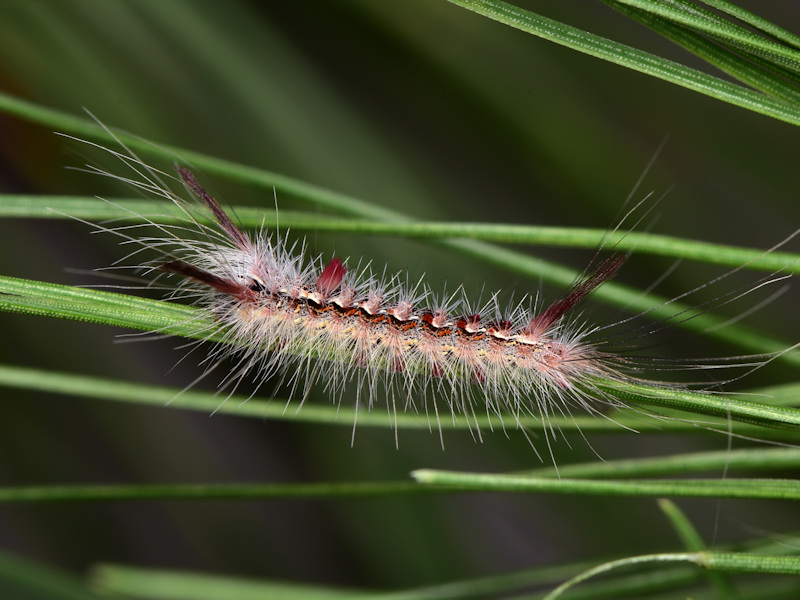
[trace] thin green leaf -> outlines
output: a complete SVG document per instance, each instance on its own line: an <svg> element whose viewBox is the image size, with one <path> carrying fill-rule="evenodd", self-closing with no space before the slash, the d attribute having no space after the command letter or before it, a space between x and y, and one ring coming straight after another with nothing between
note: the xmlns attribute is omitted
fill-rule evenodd
<svg viewBox="0 0 800 600"><path fill-rule="evenodd" d="M639 480L610 480L537 478L505 474L467 473L426 469L412 471L413 478L419 483L463 492L470 491L514 492L533 493L593 495L631 497L672 497L800 500L800 481L784 479L701 479Z"/></svg>
<svg viewBox="0 0 800 600"><path fill-rule="evenodd" d="M482 15L515 28L570 48L651 76L676 84L712 97L795 125L800 124L800 108L785 102L725 81L680 64L570 26L497 0L448 0L454 3Z"/></svg>
<svg viewBox="0 0 800 600"><path fill-rule="evenodd" d="M175 303L95 290L0 276L0 310L88 322L189 337L207 337L206 332L214 323L199 309Z"/></svg>
<svg viewBox="0 0 800 600"><path fill-rule="evenodd" d="M305 403L302 410L293 409L284 399L249 398L235 395L221 397L218 393L143 384L0 364L0 386L14 389L33 390L56 394L143 405L197 411L207 414L218 413L255 418L353 427L350 418L344 418L340 406ZM696 433L712 429L728 434L777 440L794 439L796 434L786 431L765 429L757 426L720 420L704 419L703 423L694 423L682 418L669 419L664 416L644 419L642 415L620 413L606 419L585 415L566 417L550 416L550 424L559 431L589 433L631 431L661 433ZM577 477L657 475L695 468L699 470L719 469L725 466L747 468L786 468L794 464L792 456L774 451L766 456L760 451L750 451L742 455L736 452L718 455L708 454L706 458L681 456L675 459L661 458L654 463L620 462L606 472L605 462L592 466L566 466L567 472ZM432 430L435 425L430 415L408 412L388 417L380 411L360 412L358 416L359 427L370 427ZM477 426L484 430L493 430L501 425L498 419L477 416L472 423L462 418L442 421L441 426L446 429L465 430ZM514 416L508 421L532 430L540 429L542 422L534 417ZM796 394L797 386L791 386L786 395Z"/></svg>
<svg viewBox="0 0 800 600"><path fill-rule="evenodd" d="M706 545L696 528L692 524L686 515L675 503L670 500L664 499L658 499L658 506L670 521L674 529L682 541L687 550L692 551L702 551L707 549Z"/></svg>
<svg viewBox="0 0 800 600"><path fill-rule="evenodd" d="M726 0L700 0L705 4L711 6L724 13L734 17L747 24L796 48L800 48L800 37L736 5Z"/></svg>
<svg viewBox="0 0 800 600"><path fill-rule="evenodd" d="M179 594L178 598L190 597L194 600L243 600L279 597L294 598L291 594L308 592L320 594L314 598L340 597L341 590L337 588L308 586L299 586L293 583L211 575L201 575L193 572L146 569L122 565L103 564L95 568L89 578L94 587L106 593L131 594L144 598L172 598L172 594ZM450 598L470 598L522 589L529 586L552 584L591 567L586 563L575 563L570 565L533 569L495 576L462 580L436 585L387 592L347 591L345 597L363 598L373 600L426 600Z"/></svg>
<svg viewBox="0 0 800 600"><path fill-rule="evenodd" d="M800 431L800 409L770 405L725 395L718 395L671 388L646 385L630 382L614 382L608 390L623 400L636 404L652 405L721 417L725 417L744 422L796 431ZM604 386L608 383L598 381L598 386Z"/></svg>
<svg viewBox="0 0 800 600"><path fill-rule="evenodd" d="M606 0L607 5L643 24L676 43L725 72L745 83L763 92L792 104L800 104L800 76L796 73L775 65L756 55L748 54L743 58L726 47L722 47L693 32L652 14L628 7L615 0Z"/></svg>
<svg viewBox="0 0 800 600"><path fill-rule="evenodd" d="M183 484L88 485L0 487L0 503L103 502L136 501L191 500L308 499L357 498L452 493L451 479L445 479L443 484L433 478L431 487L425 487L411 481L343 482L290 484L277 483L257 484ZM616 461L598 464L566 465L539 469L530 473L498 475L495 491L530 491L550 493L629 495L658 495L660 489L669 489L676 495L696 496L697 492L687 480L676 488L659 488L655 491L638 493L625 491L647 485L654 480L620 480L619 476L684 474L711 469L794 468L799 464L800 452L796 449L749 450L729 453L701 453L644 459ZM740 494L731 497L753 497L745 486L766 481L768 487L773 480L729 479L735 483L734 493L727 488L720 493ZM553 488L539 489L535 483L544 480L573 482L558 491ZM612 484L599 489L580 487L580 483L600 478ZM533 482L530 489L509 489L508 478ZM465 474L464 483L457 491L481 491L490 487L472 488L470 474ZM682 460L686 461L685 469L673 468ZM754 460L746 456L748 452L762 455ZM626 487L620 490L613 485L623 481ZM424 471L420 482L427 483ZM709 493L702 497L717 497Z"/></svg>
<svg viewBox="0 0 800 600"><path fill-rule="evenodd" d="M780 479L673 479L665 480L643 479L592 479L556 476L553 470L545 477L534 477L528 475L467 473L422 469L411 473L417 483L402 481L311 483L286 484L282 483L250 484L161 484L0 487L0 503L30 503L75 501L86 502L188 500L306 499L347 497L352 498L482 491L620 496L669 496L686 497L772 499L793 500L800 499L800 481Z"/></svg>
<svg viewBox="0 0 800 600"><path fill-rule="evenodd" d="M612 0L612 4L624 4L650 14L659 16L666 20L709 35L718 40L734 46L746 52L763 57L769 61L800 72L800 52L754 33L735 23L728 22L711 12L692 3L680 0L668 3L649 0Z"/></svg>
<svg viewBox="0 0 800 600"><path fill-rule="evenodd" d="M373 595L365 591L348 588L273 581L165 570L136 568L128 566L103 564L94 568L90 576L90 580L94 588L113 597L121 596L145 599L174 600L263 600L269 598L278 598L282 600L324 600L346 598L360 598Z"/></svg>
<svg viewBox="0 0 800 600"><path fill-rule="evenodd" d="M740 450L729 450L713 452L701 452L663 456L560 465L557 471L551 467L520 472L515 474L536 477L557 477L587 479L649 477L677 475L697 472L746 470L761 471L772 469L785 470L793 469L800 466L800 448L748 448Z"/></svg>
<svg viewBox="0 0 800 600"><path fill-rule="evenodd" d="M659 508L667 517L688 551L693 552L701 552L709 550L702 537L686 515L675 502L662 498L657 501ZM722 600L733 600L737 595L730 579L724 572L709 571L705 574L714 586Z"/></svg>
<svg viewBox="0 0 800 600"><path fill-rule="evenodd" d="M767 556L747 554L714 552L698 552L694 553L665 553L627 558L610 562L600 565L581 574L566 582L545 596L544 600L554 600L576 585L594 576L607 573L612 570L622 567L646 564L655 564L667 562L689 562L705 569L726 572L736 572L763 573L794 575L800 574L800 557L774 556Z"/></svg>
<svg viewBox="0 0 800 600"><path fill-rule="evenodd" d="M290 484L278 483L256 484L179 484L91 485L65 486L52 485L36 487L12 487L0 488L0 503L94 502L190 500L315 499L384 497L403 495L422 495L434 493L449 493L446 489L425 488L410 481L387 481L381 482L307 483Z"/></svg>
<svg viewBox="0 0 800 600"><path fill-rule="evenodd" d="M42 391L50 393L109 401L196 411L208 414L229 414L244 417L319 424L336 425L352 428L352 420L337 406L305 403L301 411L288 405L286 399L252 398L237 395L221 396L217 393L144 384L6 365L0 365L0 386L11 388ZM384 428L396 426L403 429L418 429L431 430L434 425L429 416L423 414L405 413L394 416L390 419L382 411L362 412L358 416L359 427L379 427ZM585 417L574 420L564 419L560 425L566 429L579 426L596 427L603 431L619 430L619 425L606 420ZM465 420L454 420L442 423L442 427L451 427L455 429L468 429L471 425ZM479 426L489 428L500 425L497 420L479 419ZM522 424L536 427L536 421L521 419Z"/></svg>
<svg viewBox="0 0 800 600"><path fill-rule="evenodd" d="M513 244L522 244L595 249L601 246L618 251L631 251L637 254L648 254L762 271L800 274L800 254L746 248L634 231L626 232L592 229L528 225L417 221L411 222L384 222L362 219L344 219L296 211L280 210L280 225L295 231L326 232L383 236L397 236L421 239L461 238ZM144 216L160 224L186 223L186 214L180 208L170 203L123 199L105 200L81 197L0 195L0 217L52 218L56 219L75 218L92 222L129 220L140 222ZM245 206L231 206L240 227L274 229L277 222L275 211ZM192 215L200 224L214 224L209 215Z"/></svg>

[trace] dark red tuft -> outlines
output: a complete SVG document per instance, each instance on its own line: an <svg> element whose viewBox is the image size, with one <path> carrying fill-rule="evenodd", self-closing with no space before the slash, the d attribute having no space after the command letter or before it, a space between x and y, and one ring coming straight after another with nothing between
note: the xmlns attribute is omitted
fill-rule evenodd
<svg viewBox="0 0 800 600"><path fill-rule="evenodd" d="M539 335L543 333L597 287L614 276L626 259L626 254L614 254L603 261L592 271L583 274L566 295L552 304L544 311L535 317L531 321L523 330L527 333Z"/></svg>
<svg viewBox="0 0 800 600"><path fill-rule="evenodd" d="M317 290L326 296L331 294L338 288L342 281L347 270L339 258L333 258L329 264L325 268L320 275L316 284Z"/></svg>
<svg viewBox="0 0 800 600"><path fill-rule="evenodd" d="M251 249L251 244L248 238L234 223L217 202L199 183L192 172L188 169L178 165L176 169L184 184L190 191L202 201L211 212L216 220L231 240L239 249L247 251Z"/></svg>
<svg viewBox="0 0 800 600"><path fill-rule="evenodd" d="M174 260L161 265L160 268L164 271L178 274L184 277L189 278L213 288L222 293L233 295L239 295L248 289L240 284L220 277L180 260Z"/></svg>

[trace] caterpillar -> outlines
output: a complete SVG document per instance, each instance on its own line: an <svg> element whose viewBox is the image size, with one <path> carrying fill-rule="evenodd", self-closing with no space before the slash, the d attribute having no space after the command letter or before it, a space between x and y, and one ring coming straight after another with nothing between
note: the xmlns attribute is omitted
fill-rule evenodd
<svg viewBox="0 0 800 600"><path fill-rule="evenodd" d="M188 299L213 317L213 325L198 332L198 337L221 339L210 352L208 371L227 360L234 364L221 386L235 388L245 377L254 379L257 387L276 379L289 386L289 397L304 400L314 385L321 385L336 402L350 387L356 389L356 411L386 399L391 414L411 410L432 414L438 423L444 413L465 417L477 425L480 413L519 425L524 417L540 420L547 440L556 433L551 424L552 415L569 417L575 408L603 416L607 407L624 405L607 389L616 383L638 381L633 362L592 337L601 328L579 323L572 313L591 292L615 276L628 256L612 249L607 259L594 260L565 293L548 304L529 298L504 311L497 292L480 306L469 300L461 286L452 294L437 294L423 279L411 284L403 273L387 277L348 259L308 257L305 244L291 244L278 231L270 232L264 228L253 234L243 231L186 166L175 166L177 178L196 203L191 204L172 192L162 179L171 176L147 165L126 148L127 154L105 149L135 171L137 177L127 178L92 167L91 171L123 181L178 205L186 218L175 227L145 219L144 225L155 225L159 234L137 236L135 227L100 227L140 247L157 251L161 257L147 268L181 279L171 298ZM743 366L757 368L764 360L764 355L737 360ZM757 287L783 278L763 278ZM648 382L654 386L671 387L667 382ZM210 219L198 219L198 211Z"/></svg>
<svg viewBox="0 0 800 600"><path fill-rule="evenodd" d="M276 372L286 372L295 384L303 377L304 392L319 379L334 395L353 380L357 390L364 390L371 404L382 386L390 395L402 391L405 406L417 398L443 398L452 412L470 413L482 402L490 414L549 414L553 402L564 403L568 397L590 409L576 382L587 383L589 375L612 375L614 358L583 341L584 331L566 326L565 315L595 288L614 275L626 257L616 253L582 276L564 296L536 314L530 314L521 305L509 315L502 317L496 295L477 312L461 293L437 303L425 301L435 296L427 285L404 286L399 277L381 281L369 270L352 271L337 257L321 269L320 256L307 263L301 253L293 257L281 243L263 235L253 239L241 231L185 166L176 168L181 181L211 213L224 236L225 245L197 248L160 266L162 270L180 275L200 290L201 303L209 308L230 336L231 346L245 364L244 372L254 371L263 379Z"/></svg>

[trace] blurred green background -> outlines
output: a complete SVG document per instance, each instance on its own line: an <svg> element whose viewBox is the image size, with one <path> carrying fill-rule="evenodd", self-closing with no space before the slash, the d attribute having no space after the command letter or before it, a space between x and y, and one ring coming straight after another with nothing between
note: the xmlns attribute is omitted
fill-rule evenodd
<svg viewBox="0 0 800 600"><path fill-rule="evenodd" d="M110 126L153 140L274 171L425 219L522 223L604 228L614 226L624 199L665 137L670 137L639 193L666 194L644 226L657 233L765 248L785 238L799 223L796 128L556 46L437 0L382 2L374 0L274 2L202 1L7 0L0 4L0 91L79 116L85 109ZM661 551L676 543L653 503L648 501L474 494L431 498L286 502L220 502L0 507L0 548L80 572L100 561L378 588L407 587L607 554ZM422 467L507 471L540 465L521 434L494 432L476 444L467 432L446 432L444 452L436 434L401 432L398 450L390 430L358 430L351 448L351 411L342 407L342 427L304 426L120 405L3 390L0 423L0 485L190 482L390 480ZM117 332L108 328L1 314L4 362L184 387L200 373L198 353L185 360L176 340L115 344ZM98 283L87 271L110 264L125 254L110 237L91 235L88 226L62 221L0 221L0 273L82 286ZM0 192L127 196L130 191L64 167L81 167L86 149L34 124L0 114ZM310 234L310 251L368 257L391 272L406 269L438 286L515 290L518 296L539 289L539 281L527 281L420 242ZM601 4L587 0L559 3L541 0L516 4L628 44L703 68L699 61ZM737 539L755 527L770 531L798 527L796 510L745 502L681 502L708 539ZM690 439L629 435L591 437L591 446L606 459L699 448L725 449L725 438ZM788 293L752 319L767 331L797 342L796 294ZM645 288L659 277L671 262L634 256L619 279ZM683 265L658 290L671 297L720 273L720 269ZM790 3L739 2L791 31L800 32L800 12ZM273 206L273 196L218 181L214 193L229 203ZM556 444L558 462L592 460L593 451L580 438ZM582 268L593 253L539 248L526 250ZM778 366L754 375L750 386L792 377ZM279 196L280 208L312 208ZM668 349L679 357L690 352L678 342ZM703 352L738 353L713 346ZM586 318L605 312L589 306Z"/></svg>

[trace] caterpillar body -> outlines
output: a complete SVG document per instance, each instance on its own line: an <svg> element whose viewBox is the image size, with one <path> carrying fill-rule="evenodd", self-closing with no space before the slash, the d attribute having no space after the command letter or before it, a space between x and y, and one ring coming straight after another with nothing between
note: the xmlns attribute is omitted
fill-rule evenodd
<svg viewBox="0 0 800 600"><path fill-rule="evenodd" d="M319 258L307 264L301 255L291 256L281 242L262 235L254 240L240 230L186 167L176 169L184 184L212 214L226 242L210 252L206 244L160 266L162 270L180 275L198 285L202 300L228 332L233 350L242 356L243 372L255 371L261 379L281 370L297 385L301 378L304 391L320 379L333 395L352 382L372 402L383 388L392 398L402 392L405 407L414 403L414 398L443 399L454 413L473 413L481 403L491 415L550 414L556 404L575 401L592 411L585 389L591 376L615 374L614 358L584 340L586 331L564 322L570 310L599 285L613 276L625 260L625 254L614 254L579 279L566 295L533 315L520 306L509 315L502 316L496 295L477 312L460 292L439 304L425 301L435 296L425 285L405 286L398 277L380 282L368 269L352 271L337 257L321 268Z"/></svg>

